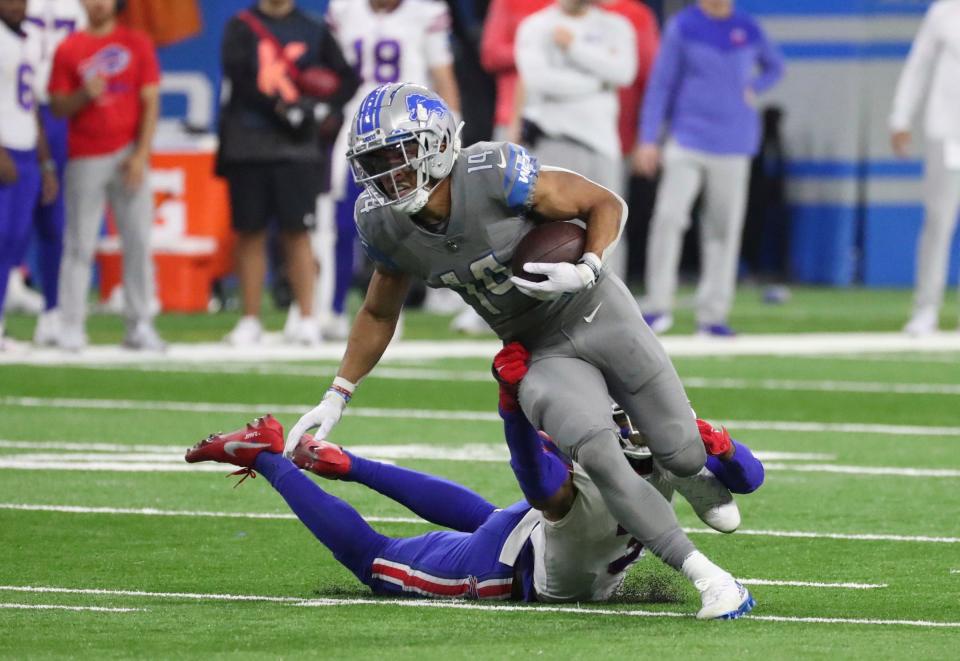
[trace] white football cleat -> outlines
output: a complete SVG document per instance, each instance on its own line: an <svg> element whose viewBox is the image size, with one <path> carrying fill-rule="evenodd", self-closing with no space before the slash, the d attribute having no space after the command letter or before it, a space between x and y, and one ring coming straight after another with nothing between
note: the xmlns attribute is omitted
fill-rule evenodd
<svg viewBox="0 0 960 661"><path fill-rule="evenodd" d="M671 329L674 323L673 315L668 312L663 313L657 313L643 314L643 318L655 335L660 335L665 333Z"/></svg>
<svg viewBox="0 0 960 661"><path fill-rule="evenodd" d="M262 324L258 318L254 316L242 316L236 325L224 339L227 343L236 347L245 347L254 346L260 343L263 335L263 328Z"/></svg>
<svg viewBox="0 0 960 661"><path fill-rule="evenodd" d="M296 343L297 339L297 330L299 326L301 318L300 310L299 306L296 302L292 302L289 306L287 316L284 325L282 333L284 340L289 343Z"/></svg>
<svg viewBox="0 0 960 661"><path fill-rule="evenodd" d="M663 476L690 504L700 519L714 530L725 533L731 533L739 527L741 520L739 509L730 492L714 475L711 471L704 467L696 474L690 477L679 477L664 469Z"/></svg>
<svg viewBox="0 0 960 661"><path fill-rule="evenodd" d="M33 315L38 315L44 311L44 300L41 294L27 286L22 271L18 266L9 271L4 310L8 312L18 312Z"/></svg>
<svg viewBox="0 0 960 661"><path fill-rule="evenodd" d="M702 608L697 613L696 618L702 620L722 620L737 619L748 613L756 606L756 602L748 590L728 573L711 579L702 579L695 582L696 588L700 591Z"/></svg>
<svg viewBox="0 0 960 661"><path fill-rule="evenodd" d="M324 340L341 341L345 340L349 337L350 329L350 321L346 314L334 314L322 325L321 334Z"/></svg>
<svg viewBox="0 0 960 661"><path fill-rule="evenodd" d="M140 321L128 329L123 340L122 345L126 348L139 351L149 351L162 352L167 349L167 344L160 336L151 322L147 321Z"/></svg>
<svg viewBox="0 0 960 661"><path fill-rule="evenodd" d="M84 350L88 344L88 339L83 327L69 327L61 323L61 327L56 342L57 347L62 350L70 352L78 352Z"/></svg>
<svg viewBox="0 0 960 661"><path fill-rule="evenodd" d="M38 346L56 346L61 327L59 311L55 308L41 313L38 317L33 336L33 343Z"/></svg>
<svg viewBox="0 0 960 661"><path fill-rule="evenodd" d="M915 311L913 315L903 329L906 334L916 337L927 336L934 333L938 330L939 312L935 307L926 307Z"/></svg>
<svg viewBox="0 0 960 661"><path fill-rule="evenodd" d="M291 339L292 343L299 344L305 346L318 346L321 342L321 336L319 324L315 316L300 317L299 322L293 330Z"/></svg>

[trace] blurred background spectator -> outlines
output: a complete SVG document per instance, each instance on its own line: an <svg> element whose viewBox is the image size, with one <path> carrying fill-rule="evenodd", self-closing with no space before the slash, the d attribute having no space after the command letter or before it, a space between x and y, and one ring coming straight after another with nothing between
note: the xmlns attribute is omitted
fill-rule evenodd
<svg viewBox="0 0 960 661"><path fill-rule="evenodd" d="M451 44L451 25L447 5L434 0L332 0L327 11L327 21L351 65L358 73L363 83L344 110L344 116L351 119L364 96L380 85L400 81L413 82L434 89L458 116L461 110L460 95L454 72ZM354 207L361 190L355 183L343 155L348 149L349 120L342 128L334 145L330 193L321 195L315 243L321 268L318 284L318 309L323 322L323 336L328 339L345 339L349 329L348 316L345 311L347 293L353 282L357 237L354 220ZM434 301L434 311L448 312L461 309L459 296L448 290L440 290L440 302ZM446 302L451 294L454 300L452 307Z"/></svg>
<svg viewBox="0 0 960 661"><path fill-rule="evenodd" d="M287 273L300 314L284 333L290 341L310 345L321 341L320 328L313 309L316 267L308 233L315 225L316 201L329 176L329 147L342 123L342 107L353 95L359 84L358 76L346 62L338 44L323 23L296 8L294 0L260 0L254 8L241 11L228 23L221 48L224 76L228 84L220 120L218 171L227 179L233 226L237 234L235 265L240 281L243 315L226 339L232 344L242 346L260 343L263 328L259 317L264 279L267 271L267 227L272 220L279 226Z"/></svg>
<svg viewBox="0 0 960 661"><path fill-rule="evenodd" d="M575 171L619 194L624 195L621 144L618 127L620 108L618 88L633 84L637 69L636 35L631 22L619 15L596 8L594 0L558 0L555 4L529 16L520 23L515 40L516 63L520 76L520 89L515 91L522 99L522 138L544 165L558 166ZM620 245L607 259L613 271L626 278L626 246Z"/></svg>
<svg viewBox="0 0 960 661"><path fill-rule="evenodd" d="M790 67L782 83L765 95L762 147L753 159L739 267L740 276L836 286L911 286L930 270L922 241L916 255L903 253L924 226L922 174L933 170L899 136L891 143L890 134L906 130L889 122L890 102L910 46L927 8L951 5L920 0L865 0L857 3L736 0L738 9L753 14L782 49ZM223 76L214 53L232 16L255 0L128 0L120 22L148 30L161 47L160 114L150 183L156 206L153 234L158 296L165 310L232 309L236 301L229 280L209 299L209 282L234 272L227 186L210 175L217 142L210 129L218 124L217 91ZM550 0L445 0L452 26L450 49L465 121L465 142L504 136L511 117L518 117L508 81L515 76L513 43L519 19L553 4ZM619 88L620 151L630 145L631 114L638 110L644 75L656 45L656 25L651 16L666 20L696 3L691 0L597 0L593 8L620 14L631 22L636 37L637 73L629 85ZM646 231L652 214L656 180L635 176L625 189L631 213L625 232L633 243L629 274L637 285L646 267ZM29 270L15 269L11 288L26 282L42 286L47 299L27 288L12 303L50 306L55 298L47 255L57 252L55 235L47 247L44 232L26 260ZM108 217L106 238L97 239L98 274L103 309L119 310L122 306L116 224ZM37 19L24 27L43 36L48 46L67 34L69 17L60 13L72 0L29 0L30 16ZM946 210L946 230L939 231L947 284L958 281L960 240L948 230L956 215ZM700 233L687 232L679 260L680 277L686 281L700 273ZM931 80L932 88L921 93L912 112L937 96L938 74L920 71L919 78ZM297 7L319 19L328 11L328 0L298 0ZM693 223L703 222L704 187L693 210ZM939 70L950 52L938 42L933 67ZM267 267L276 283L287 269L279 263ZM280 233L270 229L271 244L283 245ZM498 84L480 65L481 51ZM680 307L696 307L691 296L679 300ZM44 335L42 320L34 330L39 339ZM41 220L37 233L50 226ZM349 60L353 43L343 53Z"/></svg>
<svg viewBox="0 0 960 661"><path fill-rule="evenodd" d="M20 349L19 345L4 335L4 309L8 278L11 271L22 260L30 229L33 209L41 200L48 204L56 193L57 184L50 155L38 116L31 82L39 63L39 42L29 37L23 30L26 13L26 0L0 0L0 352Z"/></svg>
<svg viewBox="0 0 960 661"><path fill-rule="evenodd" d="M917 248L915 289L912 315L904 330L911 335L929 335L937 330L947 276L951 244L960 208L960 83L960 2L935 2L930 8L916 37L898 83L890 119L892 148L898 157L908 157L912 124L920 108L926 104L925 120L924 197L925 217Z"/></svg>
<svg viewBox="0 0 960 661"><path fill-rule="evenodd" d="M117 0L83 0L89 26L68 36L56 50L49 85L51 106L55 115L68 118L68 163L65 177L66 229L59 284L61 317L59 347L76 351L86 346L85 325L92 259L106 204L108 200L122 240L124 260L124 293L126 329L123 345L133 349L161 350L166 347L154 328L151 307L155 287L149 239L153 218L152 199L147 179L152 142L157 123L159 69L154 48L146 34L117 24Z"/></svg>
<svg viewBox="0 0 960 661"><path fill-rule="evenodd" d="M645 317L653 330L661 334L671 327L682 238L689 226L693 204L702 189L701 238L701 274L695 303L699 333L723 337L734 334L727 323L734 296L749 177L750 159L759 146L760 125L756 110L757 96L772 87L783 74L782 58L753 17L735 9L732 0L699 0L698 4L681 11L668 23L644 102L640 143L635 154L637 170L652 178L661 165L661 142L666 139L655 209L647 245Z"/></svg>
<svg viewBox="0 0 960 661"><path fill-rule="evenodd" d="M47 89L56 49L63 40L75 31L86 27L86 14L79 0L28 0L28 20L23 26L29 38L38 41L39 63L34 80L34 88L40 115L59 185L56 198L48 204L38 203L34 211L34 221L40 281L43 294L43 310L38 317L33 340L35 344L42 346L55 345L60 332L58 304L59 272L63 251L63 235L65 222L64 193L62 184L67 161L67 121L54 115L50 107Z"/></svg>

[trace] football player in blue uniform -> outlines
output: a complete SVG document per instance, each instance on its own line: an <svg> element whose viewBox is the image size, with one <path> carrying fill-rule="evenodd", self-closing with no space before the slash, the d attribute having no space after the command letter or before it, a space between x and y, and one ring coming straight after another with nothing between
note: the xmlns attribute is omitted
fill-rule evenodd
<svg viewBox="0 0 960 661"><path fill-rule="evenodd" d="M565 458L551 441L532 427L516 402L517 385L526 373L529 356L521 346L512 343L499 354L496 361L500 382L500 409L514 473L526 499L500 510L470 489L441 478L364 458L306 434L289 460L283 456L283 427L268 415L233 433L208 437L187 452L186 461L220 461L239 465L246 474L255 469L264 474L305 526L361 581L378 594L558 602L605 601L616 594L630 566L641 556L642 545L628 534L611 515L597 489L581 467ZM358 482L404 505L423 519L452 530L431 532L411 538L389 538L373 530L348 503L331 495L298 470L298 466L327 478ZM703 442L712 452L725 453L727 458L710 457L723 481L735 492L750 492L763 482L763 468L747 447L732 441L726 431L703 425ZM705 601L697 616L702 619L731 619L748 612L754 603L748 593L745 605L731 612L721 600ZM651 466L639 458L637 472L650 472ZM714 503L720 509L736 508L731 502ZM643 450L631 448L635 462Z"/></svg>

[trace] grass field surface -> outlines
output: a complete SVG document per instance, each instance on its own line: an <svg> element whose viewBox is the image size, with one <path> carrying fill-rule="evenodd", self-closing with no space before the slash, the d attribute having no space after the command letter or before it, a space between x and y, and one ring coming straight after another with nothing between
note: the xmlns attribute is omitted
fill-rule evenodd
<svg viewBox="0 0 960 661"><path fill-rule="evenodd" d="M755 494L737 497L743 517L742 529L729 537L708 532L685 502L674 500L679 519L699 548L746 582L759 603L753 614L737 622L698 622L696 591L652 556L632 568L622 596L612 603L549 606L499 603L399 601L374 597L295 519L264 478L233 488L229 465L183 463L182 451L210 432L233 429L270 409L288 427L319 398L336 363L173 363L160 366L0 366L0 550L0 656L7 658L214 658L223 656L410 659L499 658L956 658L960 638L960 352L844 353L845 355L678 357L675 362L699 416L728 423L732 434L757 451L767 467L767 483ZM331 439L358 452L457 480L504 507L522 497L509 469L496 412L496 386L485 378L487 359L393 361L366 380ZM789 305L773 309L743 300L739 327L754 331L893 330L903 321L907 300L903 292L880 292L870 305L844 292L799 291ZM400 506L359 485L317 480L325 490L348 500L385 535L414 535L432 529ZM215 340L231 325L226 317L178 317L160 322L171 340ZM443 318L409 315L412 338L448 338ZM94 340L115 342L120 333L107 318L95 322ZM13 333L29 337L29 319L12 319Z"/></svg>

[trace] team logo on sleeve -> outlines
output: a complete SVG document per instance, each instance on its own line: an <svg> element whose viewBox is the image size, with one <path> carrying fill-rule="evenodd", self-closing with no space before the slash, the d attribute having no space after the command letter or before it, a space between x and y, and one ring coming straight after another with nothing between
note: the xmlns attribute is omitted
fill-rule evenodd
<svg viewBox="0 0 960 661"><path fill-rule="evenodd" d="M439 99L429 97L425 95L415 94L411 94L405 99L410 120L422 123L428 122L431 116L435 115L439 118L446 116L447 110L443 102Z"/></svg>

